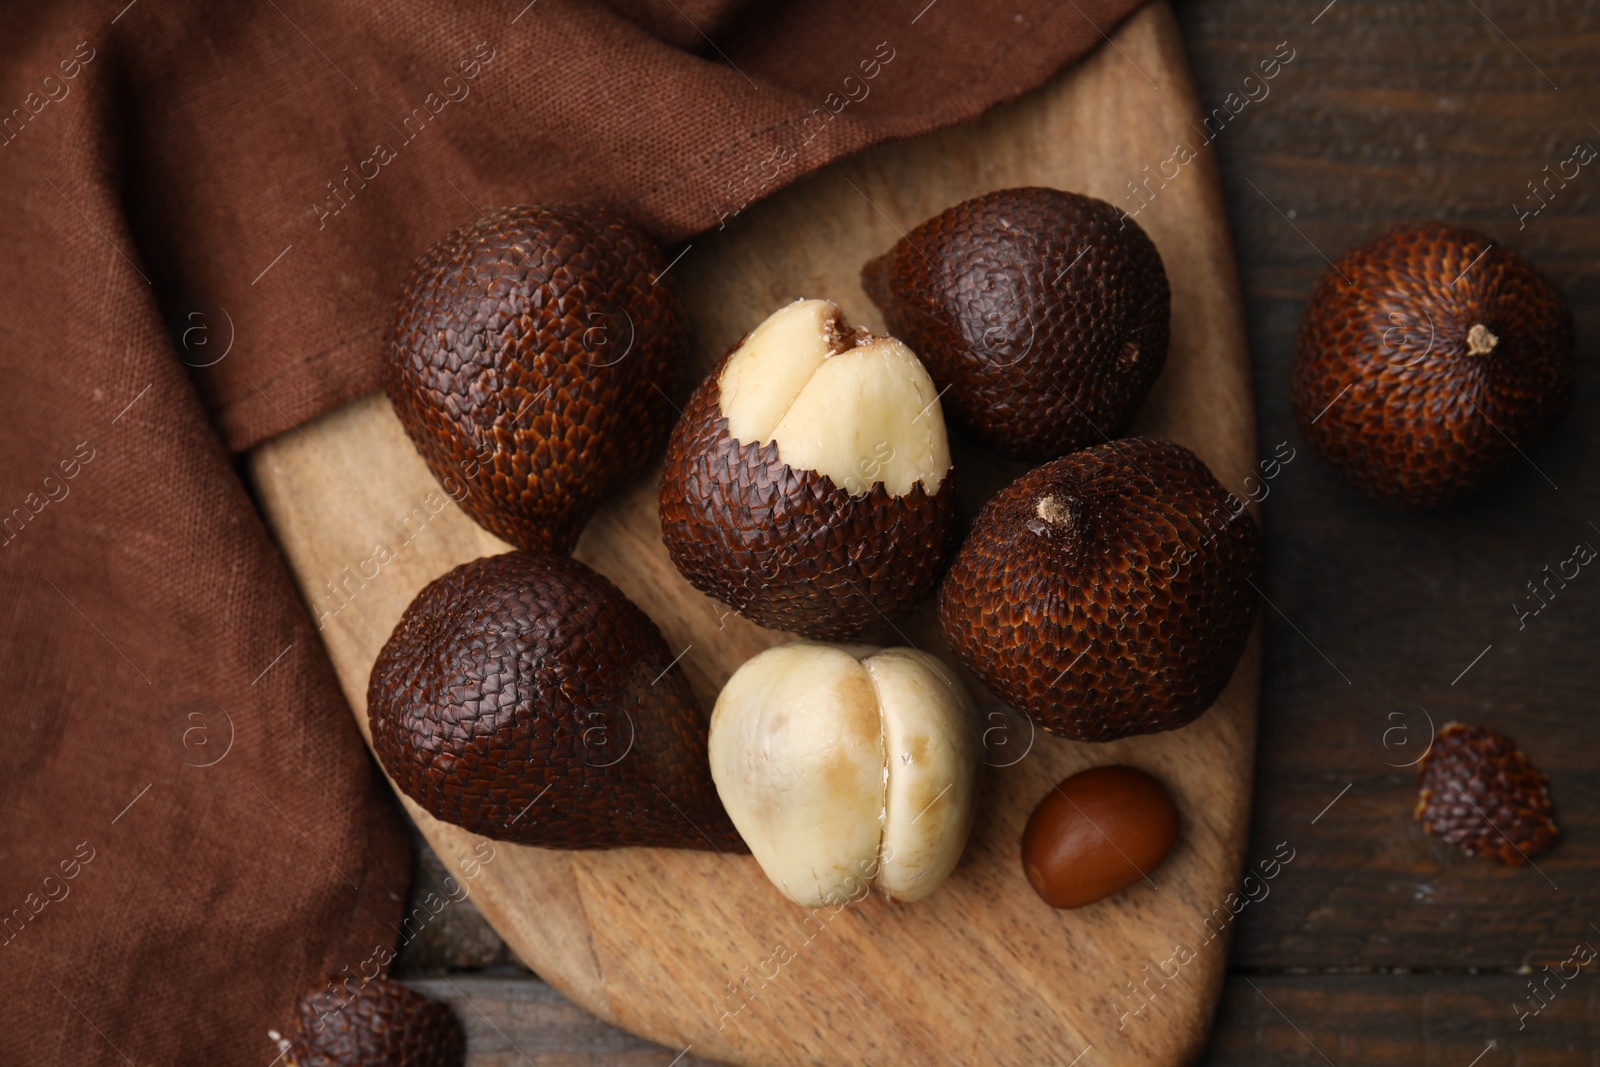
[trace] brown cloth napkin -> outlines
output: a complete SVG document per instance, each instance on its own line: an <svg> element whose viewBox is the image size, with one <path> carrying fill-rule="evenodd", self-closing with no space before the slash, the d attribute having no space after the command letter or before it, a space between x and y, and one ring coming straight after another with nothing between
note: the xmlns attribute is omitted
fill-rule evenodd
<svg viewBox="0 0 1600 1067"><path fill-rule="evenodd" d="M7 10L0 39L0 627L0 973L7 1002L0 1054L3 1064L270 1064L276 1052L265 1031L289 1023L295 998L328 974L358 973L395 942L408 861L398 813L359 738L311 622L239 476L235 454L377 387L378 334L406 266L430 243L493 204L574 199L616 206L668 243L726 222L751 202L846 152L962 120L1037 85L1116 27L1135 0L754 3L714 0L357 3L352 0L76 0Z"/></svg>

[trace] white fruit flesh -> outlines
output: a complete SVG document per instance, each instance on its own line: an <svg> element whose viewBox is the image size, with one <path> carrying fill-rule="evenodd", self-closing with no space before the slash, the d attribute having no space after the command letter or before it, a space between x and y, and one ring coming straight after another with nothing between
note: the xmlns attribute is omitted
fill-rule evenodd
<svg viewBox="0 0 1600 1067"><path fill-rule="evenodd" d="M791 900L809 907L859 894L859 886L874 875L881 831L884 760L876 695L868 673L851 653L818 644L798 643L768 650L740 667L719 695L710 726L709 757L713 778L727 812L769 879Z"/></svg>
<svg viewBox="0 0 1600 1067"><path fill-rule="evenodd" d="M728 419L730 436L743 443L776 443L780 459L794 468L819 472L853 495L862 495L881 482L892 496L903 495L919 482L929 495L936 491L951 467L948 440L937 391L925 368L911 350L893 338L868 336L851 328L831 300L799 300L777 311L756 328L728 360L719 379L720 411Z"/></svg>
<svg viewBox="0 0 1600 1067"><path fill-rule="evenodd" d="M970 698L953 673L932 657L911 649L889 649L863 661L874 682L884 731L884 749L888 760L884 828L877 884L889 897L908 902L922 899L943 882L957 864L969 831L974 813L978 757L977 742L973 734L974 714Z"/></svg>
<svg viewBox="0 0 1600 1067"><path fill-rule="evenodd" d="M764 652L739 668L719 696L710 726L710 769L725 808L768 878L790 899L809 907L855 897L869 882L897 901L918 900L932 892L952 871L965 845L975 801L978 754L971 701L950 669L917 651L800 642Z"/></svg>
<svg viewBox="0 0 1600 1067"><path fill-rule="evenodd" d="M729 422L729 433L740 442L767 442L773 429L814 374L830 355L851 342L840 333L844 323L835 304L821 300L798 300L777 311L755 328L729 359L719 380L720 409Z"/></svg>

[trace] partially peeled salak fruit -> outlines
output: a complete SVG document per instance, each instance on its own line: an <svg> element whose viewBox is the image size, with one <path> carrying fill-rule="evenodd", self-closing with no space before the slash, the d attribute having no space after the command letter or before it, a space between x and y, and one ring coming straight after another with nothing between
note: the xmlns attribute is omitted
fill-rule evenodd
<svg viewBox="0 0 1600 1067"><path fill-rule="evenodd" d="M929 596L955 543L956 517L949 448L938 392L917 356L901 342L850 326L832 301L805 299L776 311L733 349L692 398L669 444L660 500L662 534L674 564L693 585L761 625L821 639L850 639L910 612Z"/></svg>

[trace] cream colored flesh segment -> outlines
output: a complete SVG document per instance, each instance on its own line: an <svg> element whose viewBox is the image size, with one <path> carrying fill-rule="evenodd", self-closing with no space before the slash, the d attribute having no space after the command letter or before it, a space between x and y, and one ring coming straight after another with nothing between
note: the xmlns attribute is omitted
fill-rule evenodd
<svg viewBox="0 0 1600 1067"><path fill-rule="evenodd" d="M874 682L884 729L884 746L887 759L886 815L877 884L886 895L903 902L919 901L935 890L954 869L965 847L976 804L978 757L975 714L969 694L948 667L919 651L900 648L880 652L863 661Z"/></svg>
<svg viewBox="0 0 1600 1067"><path fill-rule="evenodd" d="M783 307L764 320L729 358L719 379L720 411L729 421L729 435L739 442L764 443L771 439L773 429L833 349L833 339L841 326L840 309L830 301L802 299Z"/></svg>
<svg viewBox="0 0 1600 1067"><path fill-rule="evenodd" d="M769 650L742 665L719 695L710 726L709 756L713 778L726 810L768 878L791 900L809 907L859 894L861 882L870 879L877 863L883 806L883 751L876 693L866 669L850 653L823 645L801 642Z"/></svg>
<svg viewBox="0 0 1600 1067"><path fill-rule="evenodd" d="M919 481L927 493L935 492L950 468L948 441L937 390L919 359L903 344L891 338L876 338L825 359L771 432L781 459L792 467L820 472L855 496L865 493L880 481L891 496L905 495Z"/></svg>

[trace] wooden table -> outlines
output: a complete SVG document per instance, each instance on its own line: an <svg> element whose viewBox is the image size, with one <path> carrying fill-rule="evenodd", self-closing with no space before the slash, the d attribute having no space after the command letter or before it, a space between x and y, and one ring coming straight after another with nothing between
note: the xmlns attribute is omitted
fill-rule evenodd
<svg viewBox="0 0 1600 1067"><path fill-rule="evenodd" d="M1264 686L1251 858L1266 857L1287 840L1297 857L1241 917L1208 1064L1514 1065L1600 1063L1600 961L1588 966L1518 1025L1528 988L1585 942L1600 949L1600 817L1600 574L1583 574L1520 629L1512 604L1579 542L1600 543L1600 164L1588 167L1519 225L1517 209L1537 206L1529 191L1585 140L1600 149L1600 2L1519 5L1503 0L1436 0L1379 6L1354 0L1197 0L1177 7L1204 102L1220 107L1256 96L1215 131L1244 284L1263 454L1285 440L1297 456L1273 482L1264 517L1270 550ZM1431 217L1466 223L1525 253L1556 278L1574 304L1579 330L1579 386L1572 414L1552 438L1483 495L1438 513L1398 514L1362 499L1311 456L1293 428L1287 402L1288 359L1305 296L1333 255L1398 221ZM451 905L405 953L400 974L457 1001L474 1040L473 1064L669 1064L682 1050L661 1050L591 1020L517 967L467 905ZM1563 841L1533 869L1505 870L1429 839L1412 819L1415 771L1400 769L1426 747L1430 720L1485 724L1508 734L1550 775ZM1265 95L1245 78L1283 42L1294 52ZM422 855L416 894L425 894L439 875Z"/></svg>

